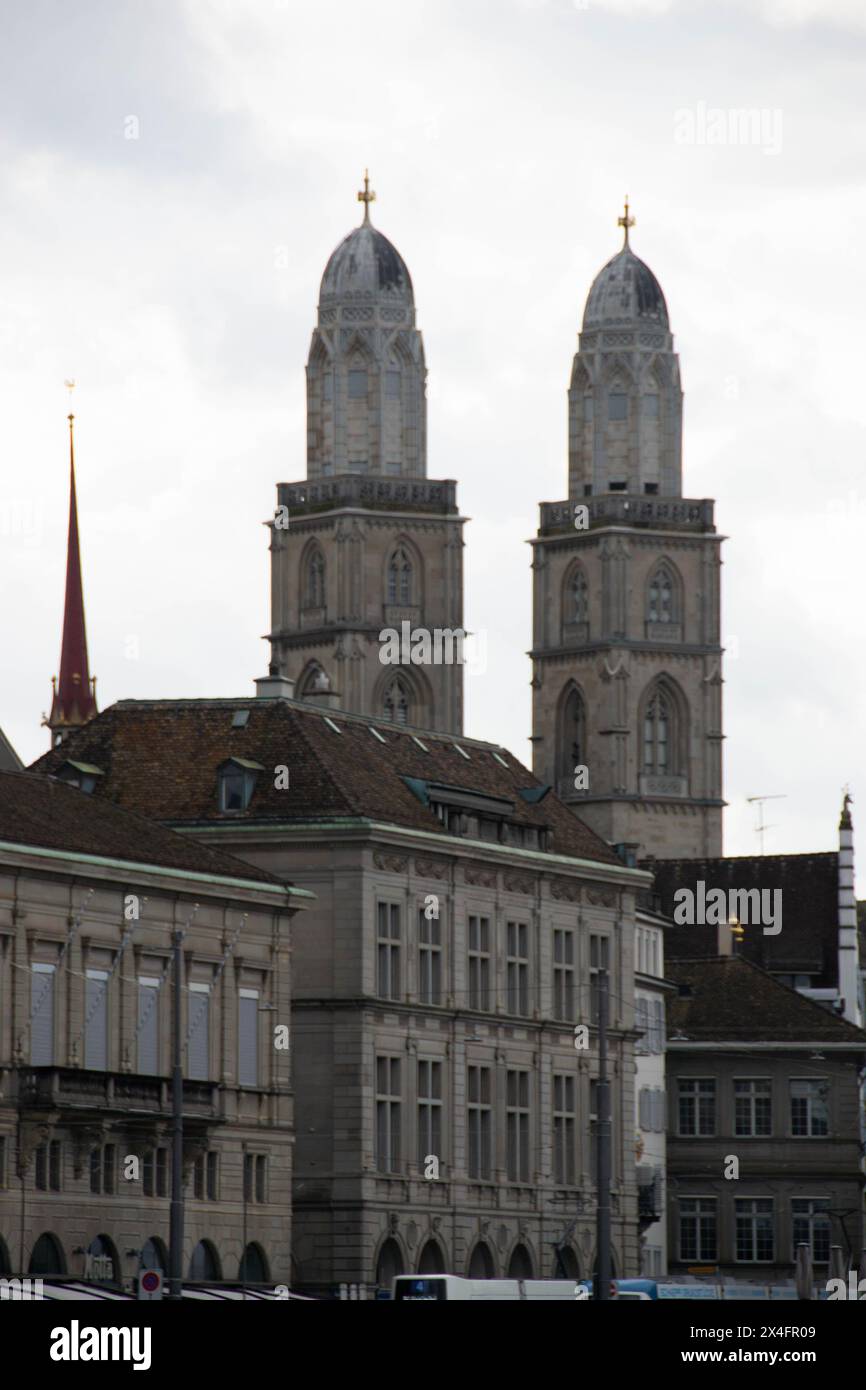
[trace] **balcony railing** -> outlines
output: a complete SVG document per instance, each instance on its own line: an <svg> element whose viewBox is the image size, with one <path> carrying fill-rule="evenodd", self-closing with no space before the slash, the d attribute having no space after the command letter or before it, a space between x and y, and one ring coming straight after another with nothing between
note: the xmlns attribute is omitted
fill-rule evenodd
<svg viewBox="0 0 866 1390"><path fill-rule="evenodd" d="M289 507L289 516L345 507L369 508L375 510L420 511L457 515L456 482L452 480L407 479L403 480L349 474L312 482L278 484L278 503Z"/></svg>
<svg viewBox="0 0 866 1390"><path fill-rule="evenodd" d="M20 1068L17 1074L18 1101L21 1108L113 1112L132 1114L171 1115L171 1082L169 1078L53 1067ZM219 1108L219 1088L217 1083L191 1080L183 1080L184 1113L191 1115L216 1118Z"/></svg>
<svg viewBox="0 0 866 1390"><path fill-rule="evenodd" d="M580 534L575 528L575 507L584 505L588 511L588 529L609 525L620 525L656 529L685 529L695 531L714 531L714 503L712 499L690 499L634 495L617 493L540 503L540 535L565 531Z"/></svg>

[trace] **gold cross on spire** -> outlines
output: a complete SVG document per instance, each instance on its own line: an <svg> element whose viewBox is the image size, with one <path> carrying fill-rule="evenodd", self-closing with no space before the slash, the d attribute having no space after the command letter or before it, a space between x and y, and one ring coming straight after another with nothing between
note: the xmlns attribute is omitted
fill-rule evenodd
<svg viewBox="0 0 866 1390"><path fill-rule="evenodd" d="M365 169L364 184L364 190L357 193L357 200L365 204L364 223L369 223L370 219L369 214L369 204L376 199L376 193L370 190L368 169Z"/></svg>
<svg viewBox="0 0 866 1390"><path fill-rule="evenodd" d="M624 247L628 247L629 243L629 228L635 225L635 218L629 216L629 206L628 195L626 195L624 215L618 218L617 225L623 227L624 231Z"/></svg>

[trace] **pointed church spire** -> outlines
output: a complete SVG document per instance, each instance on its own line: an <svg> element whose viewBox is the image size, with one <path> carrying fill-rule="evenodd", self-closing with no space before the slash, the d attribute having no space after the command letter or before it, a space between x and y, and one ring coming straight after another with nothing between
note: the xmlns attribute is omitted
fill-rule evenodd
<svg viewBox="0 0 866 1390"><path fill-rule="evenodd" d="M68 415L70 452L70 497L66 583L60 673L59 679L53 678L53 695L50 715L44 722L51 730L53 744L61 743L68 729L81 726L97 713L95 694L95 677L91 680L89 673L79 541L74 463L74 414ZM73 383L66 383L71 392Z"/></svg>

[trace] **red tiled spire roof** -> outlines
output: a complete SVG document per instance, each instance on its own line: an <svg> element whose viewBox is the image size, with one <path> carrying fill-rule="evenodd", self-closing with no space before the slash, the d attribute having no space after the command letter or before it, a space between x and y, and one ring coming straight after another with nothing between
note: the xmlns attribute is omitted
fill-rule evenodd
<svg viewBox="0 0 866 1390"><path fill-rule="evenodd" d="M74 464L73 416L69 414L70 445L70 500L65 601L59 682L53 678L54 689L50 717L45 721L52 732L52 741L57 742L68 729L80 726L96 715L95 676L92 681L89 674L78 527Z"/></svg>

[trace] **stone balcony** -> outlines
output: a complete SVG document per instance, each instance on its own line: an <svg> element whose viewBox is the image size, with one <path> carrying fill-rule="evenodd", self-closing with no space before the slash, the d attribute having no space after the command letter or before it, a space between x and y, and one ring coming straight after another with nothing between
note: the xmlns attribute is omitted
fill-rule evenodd
<svg viewBox="0 0 866 1390"><path fill-rule="evenodd" d="M699 532L715 532L713 499L691 499L616 493L541 503L539 535L586 534L586 528L579 532L575 527L575 507L586 506L589 516L589 530L612 526L623 526L643 529L676 530Z"/></svg>
<svg viewBox="0 0 866 1390"><path fill-rule="evenodd" d="M167 1078L56 1067L19 1068L13 1075L20 1110L48 1110L86 1114L98 1113L102 1116L167 1117L171 1116L171 1080ZM184 1079L183 1084L184 1116L216 1122L221 1117L220 1089L217 1083Z"/></svg>
<svg viewBox="0 0 866 1390"><path fill-rule="evenodd" d="M321 480L278 484L278 504L288 506L290 518L349 508L379 511L418 512L458 516L455 480L403 479L349 474Z"/></svg>

